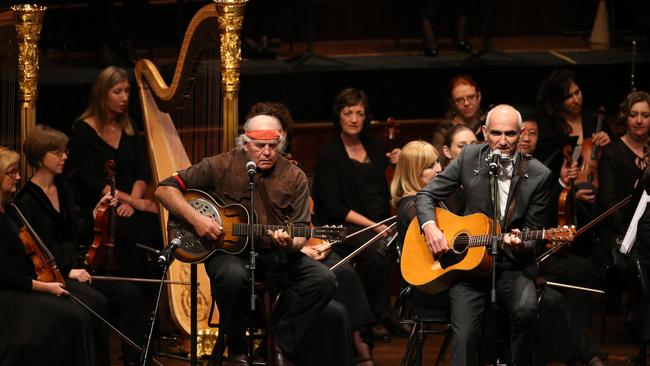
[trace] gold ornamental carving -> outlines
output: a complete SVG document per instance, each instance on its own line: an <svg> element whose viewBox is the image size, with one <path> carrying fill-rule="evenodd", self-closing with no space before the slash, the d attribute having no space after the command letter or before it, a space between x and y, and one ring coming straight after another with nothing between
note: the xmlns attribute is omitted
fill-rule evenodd
<svg viewBox="0 0 650 366"><path fill-rule="evenodd" d="M238 93L240 85L241 43L240 34L244 18L245 6L248 0L213 0L217 6L220 40L220 58L222 101L222 116L223 126L222 147L223 151L227 151L234 147L235 141L238 131Z"/></svg>
<svg viewBox="0 0 650 366"><path fill-rule="evenodd" d="M46 7L42 6L26 4L28 5L16 5L11 7L15 20L15 25L17 37L18 51L18 74L20 117L20 122L21 142L24 141L27 135L35 125L36 117L36 111L35 107L38 94L39 54L38 43L42 27L44 14ZM21 173L26 177L31 175L31 170L27 163L26 159L22 155L21 164Z"/></svg>
<svg viewBox="0 0 650 366"><path fill-rule="evenodd" d="M12 7L16 21L15 24L18 41L18 72L21 103L22 107L34 107L38 95L37 88L39 68L39 54L38 43L42 26L43 18L46 7L34 5L18 5Z"/></svg>

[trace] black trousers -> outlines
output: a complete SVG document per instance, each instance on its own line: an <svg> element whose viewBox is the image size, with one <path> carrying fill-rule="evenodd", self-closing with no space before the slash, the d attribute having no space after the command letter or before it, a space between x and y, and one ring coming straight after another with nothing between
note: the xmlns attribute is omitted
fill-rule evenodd
<svg viewBox="0 0 650 366"><path fill-rule="evenodd" d="M297 298L275 323L274 331L277 343L290 356L296 352L297 345L313 325L316 319L331 300L336 289L336 279L333 273L325 266L299 252L274 252L259 254L256 275L259 280L283 277L287 288L296 294ZM210 278L212 295L217 303L220 314L220 323L225 331L228 344L232 353L243 353L245 349L244 332L247 325L246 320L250 312L249 273L245 266L249 263L247 258L217 252L206 264L206 270Z"/></svg>
<svg viewBox="0 0 650 366"><path fill-rule="evenodd" d="M354 257L353 262L360 264L363 270L360 277L369 303L373 314L376 320L380 321L388 314L390 307L390 298L389 275L390 265L393 261L392 251L383 248L377 241ZM335 245L333 250L341 257L345 257L377 234L373 230L368 231L342 243ZM347 225L349 233L356 232L362 228L354 225Z"/></svg>
<svg viewBox="0 0 650 366"><path fill-rule="evenodd" d="M560 254L552 255L544 261L539 264L539 274L548 280L583 287L593 287L596 282L596 271L590 260L584 257L570 253L565 255ZM566 289L556 290L564 296L571 317L576 324L583 329L590 325L593 305L593 298L590 292Z"/></svg>
<svg viewBox="0 0 650 366"><path fill-rule="evenodd" d="M148 317L145 313L143 296L139 287L132 283L119 281L93 281L92 287L107 298L108 306L108 315L114 326L134 342L140 346L144 345L145 325ZM141 356L139 351L134 348L125 341L122 341L122 350L124 361L140 361Z"/></svg>
<svg viewBox="0 0 650 366"><path fill-rule="evenodd" d="M580 323L575 320L564 296L553 288L546 287L539 306L539 319L537 323L537 337L536 341L537 351L537 364L546 364L552 361L565 362L579 360L586 363L598 354L598 350L585 335L584 330Z"/></svg>
<svg viewBox="0 0 650 366"><path fill-rule="evenodd" d="M449 292L451 308L451 322L452 330L456 340L453 346L451 358L451 365L478 365L478 356L479 337L484 310L489 301L490 278L473 281L461 281L450 288ZM534 324L538 313L536 290L533 282L520 271L503 271L497 278L497 300L508 312L510 319L510 344L512 363L520 365L532 364L531 355Z"/></svg>

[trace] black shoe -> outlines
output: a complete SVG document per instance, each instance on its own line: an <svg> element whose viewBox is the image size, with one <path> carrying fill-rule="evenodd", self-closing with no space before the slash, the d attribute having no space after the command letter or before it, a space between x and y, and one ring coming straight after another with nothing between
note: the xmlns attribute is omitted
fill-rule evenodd
<svg viewBox="0 0 650 366"><path fill-rule="evenodd" d="M471 45L468 41L456 41L455 46L458 51L465 53L471 53L473 49Z"/></svg>
<svg viewBox="0 0 650 366"><path fill-rule="evenodd" d="M378 323L372 327L371 330L372 335L374 340L378 342L389 342L391 341L391 337L389 332L382 324Z"/></svg>

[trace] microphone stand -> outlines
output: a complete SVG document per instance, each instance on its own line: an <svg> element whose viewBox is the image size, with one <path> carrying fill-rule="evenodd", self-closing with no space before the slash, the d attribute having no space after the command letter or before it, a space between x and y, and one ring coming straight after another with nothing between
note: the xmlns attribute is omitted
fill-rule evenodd
<svg viewBox="0 0 650 366"><path fill-rule="evenodd" d="M142 366L146 366L149 360L149 352L153 335L155 323L159 307L162 292L165 281L167 271L173 259L173 254L178 246L179 239L173 239L167 250L163 251L159 260L162 266L162 273L154 309L150 319L150 327L147 336L145 347L143 347L142 358ZM194 351L197 347L193 347Z"/></svg>
<svg viewBox="0 0 650 366"><path fill-rule="evenodd" d="M248 269L250 274L250 302L251 320L255 312L256 306L255 279L256 259L257 255L255 247L255 232L254 195L255 189L254 174L249 174L249 179L248 188L250 195L249 226L249 242L250 248ZM253 329L252 324L249 330L249 340L248 365L252 365L253 341Z"/></svg>
<svg viewBox="0 0 650 366"><path fill-rule="evenodd" d="M492 284L490 296L492 310L492 316L495 317L496 315L497 304L496 299L496 273L498 254L498 247L499 237L497 233L498 220L499 216L498 203L499 197L498 178L500 167L500 163L497 158L496 169L489 169L490 179L492 186L493 207L492 228L492 234L490 254L492 257ZM498 358L494 362L495 366L499 365ZM496 352L494 352L494 356L497 357Z"/></svg>

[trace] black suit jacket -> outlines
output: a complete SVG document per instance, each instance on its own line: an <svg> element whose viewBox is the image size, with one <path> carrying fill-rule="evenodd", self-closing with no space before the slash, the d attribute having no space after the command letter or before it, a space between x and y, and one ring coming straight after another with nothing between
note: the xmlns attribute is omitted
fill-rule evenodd
<svg viewBox="0 0 650 366"><path fill-rule="evenodd" d="M493 203L490 190L488 164L486 158L489 153L489 147L486 143L478 145L467 145L463 150L458 158L447 167L424 188L416 196L416 210L420 225L430 220L435 220L435 214L434 209L436 202L443 201L459 187L463 187L465 202L464 215L479 213L492 217L493 209ZM503 227L503 231L508 231L514 228L523 230L530 229L543 229L546 225L546 209L552 184L552 172L536 159L529 159L523 176L519 177L518 173L523 159L528 159L517 153L515 157L514 168L506 207L509 207L513 197L516 185L520 184L517 194L517 199L512 215ZM514 251L507 247L506 254L515 262L525 262L530 263L534 258L535 241L526 242L525 249Z"/></svg>

